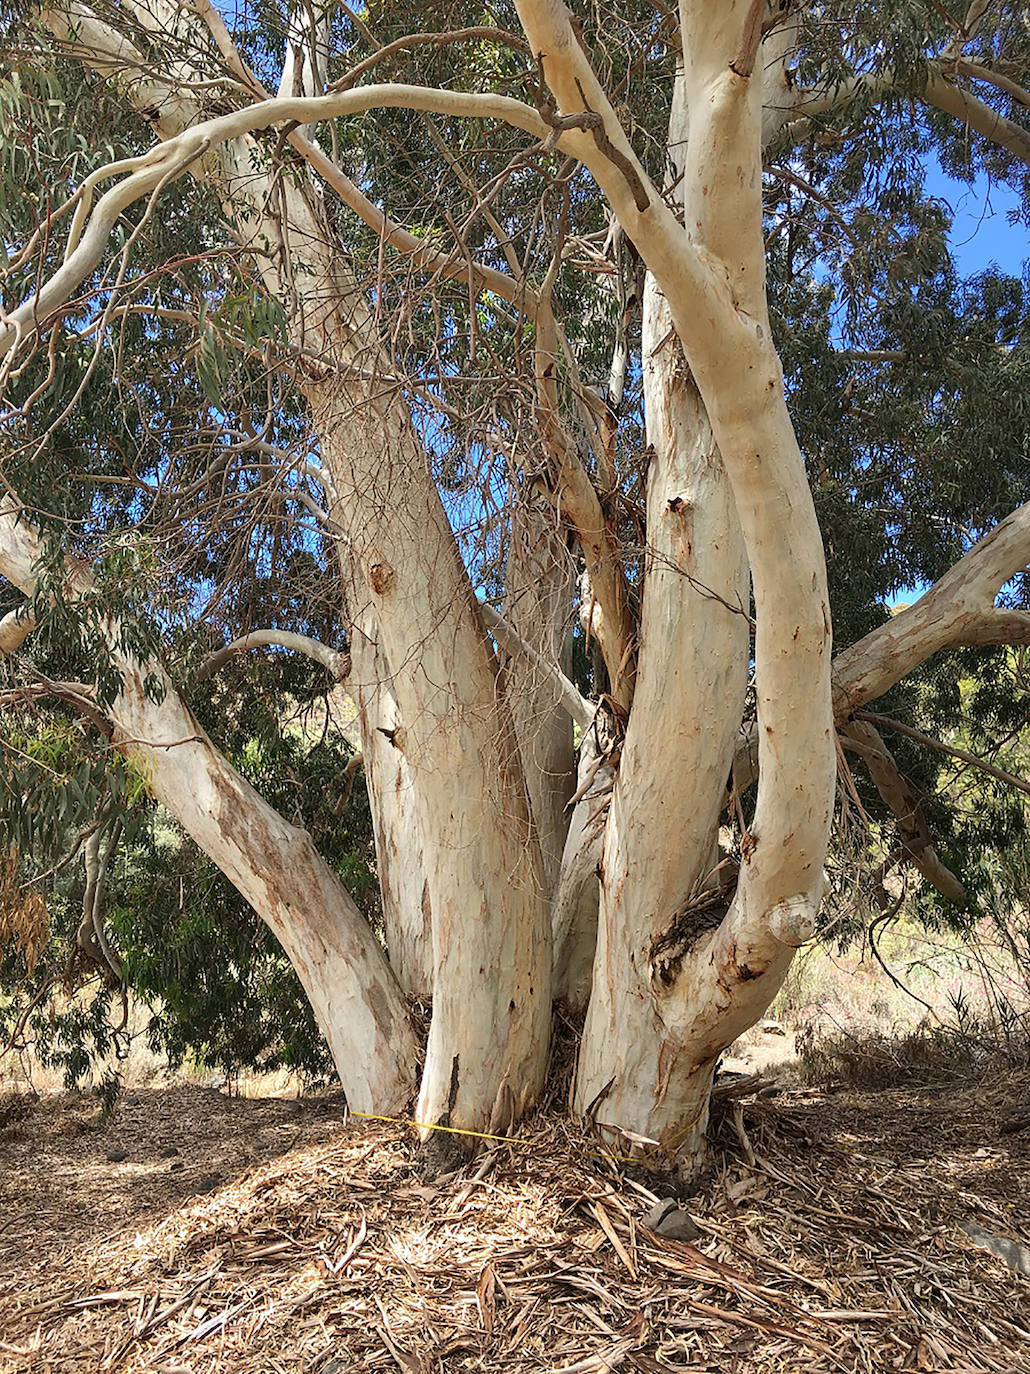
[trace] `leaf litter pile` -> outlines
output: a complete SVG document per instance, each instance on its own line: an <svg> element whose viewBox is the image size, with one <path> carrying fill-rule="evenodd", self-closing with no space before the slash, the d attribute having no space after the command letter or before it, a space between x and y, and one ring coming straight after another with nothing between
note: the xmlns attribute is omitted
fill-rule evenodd
<svg viewBox="0 0 1030 1374"><path fill-rule="evenodd" d="M130 1095L104 1127L85 1098L44 1098L28 1118L0 1131L0 1370L169 1374L475 1370L577 1374L676 1371L1030 1371L1030 1281L966 1236L964 1223L1014 1241L1030 1237L1030 1130L998 1128L1029 1097L1030 1074L976 1084L878 1092L801 1092L731 1104L710 1179L685 1206L701 1233L693 1244L663 1237L642 1221L657 1197L632 1168L606 1156L593 1136L543 1114L522 1125L517 1136L449 1177L423 1182L411 1130L394 1123L347 1121L340 1099L246 1101L187 1086Z"/></svg>

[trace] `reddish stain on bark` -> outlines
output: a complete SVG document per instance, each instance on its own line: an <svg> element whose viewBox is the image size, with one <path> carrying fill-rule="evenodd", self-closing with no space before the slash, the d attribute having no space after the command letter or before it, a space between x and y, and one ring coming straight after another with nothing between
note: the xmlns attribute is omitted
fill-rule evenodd
<svg viewBox="0 0 1030 1374"><path fill-rule="evenodd" d="M664 1099L667 1093L672 1070L678 1047L671 1039L667 1038L662 1041L659 1049L656 1080L653 1095L656 1104L660 1104Z"/></svg>

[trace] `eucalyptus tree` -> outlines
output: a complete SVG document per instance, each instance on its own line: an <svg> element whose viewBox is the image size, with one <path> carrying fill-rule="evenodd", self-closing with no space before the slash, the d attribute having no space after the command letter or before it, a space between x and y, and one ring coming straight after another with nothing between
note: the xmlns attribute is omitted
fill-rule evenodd
<svg viewBox="0 0 1030 1374"><path fill-rule="evenodd" d="M553 998L585 1010L574 1092L576 1108L651 1160L697 1163L718 1054L770 1004L796 951L818 930L841 743L866 764L906 860L948 899L964 897L893 754L862 710L947 649L1026 644L1030 631L1018 582L1030 552L1023 420L1025 311L1020 284L995 271L963 283L947 253L947 211L926 192L926 165L1006 179L1025 200L1030 33L1017 6L820 6L751 0L575 14L557 0L523 0L485 17L476 6L312 6L240 16L233 34L213 4L59 2L41 7L4 94L8 108L61 126L61 167L12 134L6 201L34 208L35 226L5 233L9 262L0 343L7 399L0 574L25 594L0 627L29 680L98 717L152 791L267 922L296 967L355 1108L402 1111L412 1092L418 1051L403 992L432 990L432 1014L417 1119L475 1133L507 1124L537 1097L546 1069ZM372 805L389 957L310 839L234 770L187 704L192 685L234 653L270 643L313 655L354 702ZM280 526L290 547L328 565L346 624L346 645L304 634L303 582L263 626L248 607L213 658L198 662L197 608L223 604L245 561L272 558ZM77 113L48 117L43 77L78 62L100 101L137 112L137 144L92 156L100 129L71 149ZM31 644L52 623L74 621L93 678L41 681ZM130 453L82 410L100 375L136 408ZM161 584L149 620L113 530L131 521L138 576ZM906 609L887 617L883 598L914 582L933 584ZM593 659L570 664L572 622Z"/></svg>

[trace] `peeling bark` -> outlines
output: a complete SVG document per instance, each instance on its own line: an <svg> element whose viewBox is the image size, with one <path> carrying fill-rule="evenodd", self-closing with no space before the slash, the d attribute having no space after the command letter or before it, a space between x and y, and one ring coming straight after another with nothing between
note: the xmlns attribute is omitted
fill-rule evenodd
<svg viewBox="0 0 1030 1374"><path fill-rule="evenodd" d="M503 674L504 691L511 708L540 848L547 892L555 890L569 821L566 805L574 790L575 766L572 722L552 677L543 673L527 654L510 653ZM552 507L518 501L513 511L506 579L505 616L522 639L544 662L558 666L566 675L571 667L572 562Z"/></svg>
<svg viewBox="0 0 1030 1374"><path fill-rule="evenodd" d="M574 1012L585 1012L589 1000L597 938L599 902L599 870L603 835L615 779L615 769L598 751L593 730L588 728L581 743L574 805L562 855L560 870L552 901L553 977L554 998L566 1002Z"/></svg>

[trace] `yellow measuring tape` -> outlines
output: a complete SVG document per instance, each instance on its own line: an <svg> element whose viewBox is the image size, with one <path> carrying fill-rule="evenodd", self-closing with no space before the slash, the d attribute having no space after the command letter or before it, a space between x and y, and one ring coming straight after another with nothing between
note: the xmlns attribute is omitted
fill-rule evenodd
<svg viewBox="0 0 1030 1374"><path fill-rule="evenodd" d="M412 1127L422 1130L438 1131L458 1135L513 1144L528 1145L529 1142L520 1138L479 1132L437 1124L426 1123L413 1120L354 1111L350 1111L349 1115L361 1119L384 1122Z"/></svg>
<svg viewBox="0 0 1030 1374"><path fill-rule="evenodd" d="M405 1126L428 1131L435 1131L528 1148L531 1142L523 1138L475 1131L438 1124L421 1122L411 1119L353 1111L348 1115L361 1119ZM656 1146L654 1150L635 1156L620 1156L607 1151L588 1151L582 1152L588 1157L607 1159L613 1162L638 1164L651 1158L660 1150L667 1152L681 1141L699 1120L704 1110L704 1104L687 1125L677 1132L670 1143Z"/></svg>

